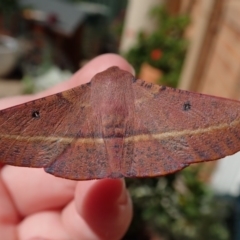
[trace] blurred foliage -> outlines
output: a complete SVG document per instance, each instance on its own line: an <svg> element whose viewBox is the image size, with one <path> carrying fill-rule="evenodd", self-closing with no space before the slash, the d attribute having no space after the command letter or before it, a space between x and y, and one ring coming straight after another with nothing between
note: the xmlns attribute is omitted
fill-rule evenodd
<svg viewBox="0 0 240 240"><path fill-rule="evenodd" d="M137 179L127 179L127 184L133 200L134 210L134 218L131 226L128 232L123 239L125 240L132 239L146 240L151 238L152 235L159 236L160 240L204 240L208 239L221 240L225 240L229 239L229 235L225 221L225 219L229 212L226 203L215 198L206 184L199 180L198 176L202 166L192 166L178 173L159 178Z"/></svg>
<svg viewBox="0 0 240 240"><path fill-rule="evenodd" d="M165 8L161 7L157 7L152 10L151 15L154 21L157 29L150 34L146 34L145 32L140 32L138 36L138 40L136 45L126 53L126 57L128 61L132 64L138 74L143 63L147 63L154 67L159 69L163 72L163 76L161 79L161 84L176 87L177 85L187 47L187 41L183 38L183 34L184 30L189 23L189 19L186 15L180 16L173 16L169 15Z"/></svg>
<svg viewBox="0 0 240 240"><path fill-rule="evenodd" d="M19 9L19 1L17 0L1 0L0 3L0 12L5 14L8 13L12 13L17 10Z"/></svg>

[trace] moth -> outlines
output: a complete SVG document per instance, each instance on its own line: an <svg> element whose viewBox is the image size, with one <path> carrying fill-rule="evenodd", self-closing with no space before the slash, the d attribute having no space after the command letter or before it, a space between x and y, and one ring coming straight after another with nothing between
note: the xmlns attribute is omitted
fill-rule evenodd
<svg viewBox="0 0 240 240"><path fill-rule="evenodd" d="M59 177L77 180L130 177L151 177L160 176L176 172L186 167L190 164L215 160L235 153L240 150L240 102L156 85L134 78L131 74L116 67L112 67L94 76L91 82L63 92L16 106L0 111L0 162L6 164L25 167L44 168L46 172Z"/></svg>

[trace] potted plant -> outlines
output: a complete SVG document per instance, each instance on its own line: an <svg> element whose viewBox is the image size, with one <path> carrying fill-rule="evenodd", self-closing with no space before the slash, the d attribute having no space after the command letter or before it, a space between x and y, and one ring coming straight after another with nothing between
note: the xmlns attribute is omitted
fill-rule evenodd
<svg viewBox="0 0 240 240"><path fill-rule="evenodd" d="M155 21L157 27L155 31L150 34L147 34L143 32L139 32L137 44L126 54L126 57L130 63L134 66L137 72L143 80L149 80L143 77L142 77L145 69L154 69L154 71L159 73L156 80L160 83L169 86L176 87L177 85L183 62L187 48L187 42L183 35L185 29L189 22L189 18L185 15L173 16L168 13L165 8L159 7L153 9L151 15Z"/></svg>

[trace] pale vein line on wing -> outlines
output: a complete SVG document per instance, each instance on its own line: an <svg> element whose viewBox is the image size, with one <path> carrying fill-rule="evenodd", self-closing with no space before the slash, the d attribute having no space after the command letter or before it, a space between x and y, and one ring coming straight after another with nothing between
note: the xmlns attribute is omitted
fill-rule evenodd
<svg viewBox="0 0 240 240"><path fill-rule="evenodd" d="M227 128L233 127L234 125L238 125L240 122L239 120L236 120L229 124L226 123L215 126L211 126L206 128L201 128L194 130L188 130L176 131L168 132L153 134L142 134L123 138L125 142L131 142L146 141L152 139L160 140L169 138L174 137L176 137L188 135L196 135L208 132L210 132L218 130L223 130ZM22 141L36 142L40 141L49 142L54 142L56 141L64 143L69 144L76 138L64 137L59 137L31 136L24 136L16 135L4 134L0 134L0 139L14 139L19 141L24 140ZM79 138L74 142L83 144L85 143L88 144L95 142L93 143L104 143L104 139L102 138Z"/></svg>

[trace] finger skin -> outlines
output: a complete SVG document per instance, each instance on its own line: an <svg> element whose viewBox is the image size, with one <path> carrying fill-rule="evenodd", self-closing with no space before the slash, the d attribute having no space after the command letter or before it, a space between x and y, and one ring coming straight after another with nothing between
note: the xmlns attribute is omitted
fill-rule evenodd
<svg viewBox="0 0 240 240"><path fill-rule="evenodd" d="M0 207L0 215L5 216L7 211L9 219L13 219L11 225L7 228L0 226L0 239L7 234L11 234L16 235L16 230L19 234L19 239L27 239L41 237L49 239L49 231L51 231L51 239L59 239L59 233L72 239L120 239L126 231L132 216L132 208L131 201L125 188L122 180L114 180L86 181L78 182L57 178L47 174L41 169L18 168L10 166L5 166L1 168L0 176L5 190L1 196L3 202L9 199L8 206L7 203L4 212ZM28 96L11 98L0 100L0 109L4 108L68 89L89 81L97 72L102 71L113 65L118 66L122 69L132 72L132 67L122 58L113 54L107 54L96 58L72 76L70 80L64 82L53 88L35 96ZM49 228L49 223L56 228ZM24 217L22 221L18 219ZM16 238L9 238L13 240Z"/></svg>
<svg viewBox="0 0 240 240"><path fill-rule="evenodd" d="M70 204L63 212L63 221L67 229L72 233L74 238L85 239L109 239L114 240L120 239L126 231L130 223L132 216L132 207L131 200L127 191L126 190L124 181L119 179L116 180L106 179L99 181L95 180L86 182L86 183L79 182L76 189L74 205ZM84 222L88 227L84 233L78 226L77 228L77 220L80 215Z"/></svg>
<svg viewBox="0 0 240 240"><path fill-rule="evenodd" d="M18 212L7 189L4 183L0 177L0 225L3 224L17 224L20 219L19 213Z"/></svg>
<svg viewBox="0 0 240 240"><path fill-rule="evenodd" d="M20 218L16 208L13 203L11 198L1 178L0 179L0 239L9 239L13 240L17 239L17 230L15 226L19 222Z"/></svg>
<svg viewBox="0 0 240 240"><path fill-rule="evenodd" d="M32 239L38 237L42 237L45 239L73 239L106 240L114 240L121 239L128 227L132 216L132 207L130 197L126 191L124 181L122 180L113 180L108 179L104 180L98 181L79 182L75 193L75 199L68 204L61 212L55 211L44 211L27 216L19 225L18 230L19 236L19 240Z"/></svg>
<svg viewBox="0 0 240 240"><path fill-rule="evenodd" d="M87 64L72 76L69 81L61 83L56 86L41 93L42 97L44 94L45 96L51 94L56 93L60 91L66 90L88 82L91 80L96 73L103 71L112 66L118 66L122 69L130 72L134 75L134 70L130 64L124 59L118 55L114 54L105 54L95 58L88 64Z"/></svg>
<svg viewBox="0 0 240 240"><path fill-rule="evenodd" d="M58 178L46 173L43 169L23 168L14 167L10 166L5 166L2 171L2 177L8 189L8 191L21 217L24 217L28 215L33 214L37 212L51 209L62 208L72 200L74 196L75 189L77 182L69 180Z"/></svg>

